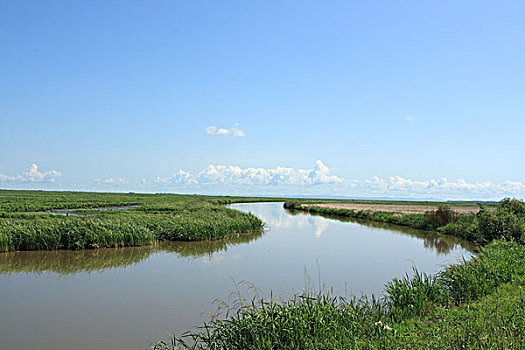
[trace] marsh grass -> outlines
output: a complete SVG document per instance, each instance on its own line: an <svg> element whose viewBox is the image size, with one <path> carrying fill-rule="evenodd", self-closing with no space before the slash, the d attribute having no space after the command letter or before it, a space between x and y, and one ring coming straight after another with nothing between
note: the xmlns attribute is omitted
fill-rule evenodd
<svg viewBox="0 0 525 350"><path fill-rule="evenodd" d="M92 218L69 217L65 220L51 218L40 220L21 220L14 222L0 221L0 251L23 250L46 250L69 249L73 250L109 247L131 246L152 243L155 239L154 235L147 228L127 222L103 220Z"/></svg>
<svg viewBox="0 0 525 350"><path fill-rule="evenodd" d="M524 284L525 276L525 247L514 242L509 242L499 240L490 244L488 248L480 251L475 259L458 264L450 266L440 273L438 277L446 288L446 292L455 304L460 304L466 301L475 299L493 292L499 286L506 283L515 283L520 285Z"/></svg>
<svg viewBox="0 0 525 350"><path fill-rule="evenodd" d="M401 320L405 318L415 316L419 317L429 312L436 304L440 304L443 300L445 296L442 280L435 276L425 274L420 272L414 266L412 277L408 273L401 279L395 278L385 286L385 291L384 302L389 311L390 317L397 321Z"/></svg>
<svg viewBox="0 0 525 350"><path fill-rule="evenodd" d="M45 192L33 191L0 191L0 251L27 250L47 250L68 249L72 250L143 245L161 241L191 241L214 240L262 230L263 224L261 220L251 214L227 208L216 203L221 201L220 197L164 195ZM246 200L255 200L257 198L229 197L222 202L238 202ZM48 212L51 208L56 210L70 208L75 208L76 210L58 215ZM121 207L125 210L96 210L100 207L116 207Z"/></svg>

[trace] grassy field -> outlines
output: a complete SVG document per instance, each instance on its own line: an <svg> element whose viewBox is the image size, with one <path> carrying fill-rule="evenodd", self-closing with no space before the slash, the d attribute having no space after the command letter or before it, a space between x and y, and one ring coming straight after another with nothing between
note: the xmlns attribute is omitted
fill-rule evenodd
<svg viewBox="0 0 525 350"><path fill-rule="evenodd" d="M198 241L224 238L262 229L263 223L255 216L227 208L221 204L272 200L265 198L223 197L156 194L158 195L134 194L22 191L0 191L0 251L29 250L85 249L107 247L132 246L148 244L158 241Z"/></svg>

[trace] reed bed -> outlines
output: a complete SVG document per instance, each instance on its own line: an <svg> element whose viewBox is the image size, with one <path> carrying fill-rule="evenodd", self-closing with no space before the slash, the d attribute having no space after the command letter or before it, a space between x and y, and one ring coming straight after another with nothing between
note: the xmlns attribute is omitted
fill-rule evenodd
<svg viewBox="0 0 525 350"><path fill-rule="evenodd" d="M46 192L32 191L0 191L0 251L27 250L47 250L68 249L73 250L112 247L135 246L153 243L157 241L187 241L214 240L260 230L264 227L262 221L253 215L233 210L217 204L221 197L192 196L117 194ZM243 197L229 197L223 201L231 202L247 200ZM56 210L65 208L75 209L67 212ZM119 206L123 210L110 210ZM101 207L108 210L96 210Z"/></svg>
<svg viewBox="0 0 525 350"><path fill-rule="evenodd" d="M72 250L142 245L154 242L155 238L152 232L143 227L127 222L115 220L107 220L95 218L66 217L68 218L50 218L35 220L0 221L0 251L25 250L49 250L68 249Z"/></svg>

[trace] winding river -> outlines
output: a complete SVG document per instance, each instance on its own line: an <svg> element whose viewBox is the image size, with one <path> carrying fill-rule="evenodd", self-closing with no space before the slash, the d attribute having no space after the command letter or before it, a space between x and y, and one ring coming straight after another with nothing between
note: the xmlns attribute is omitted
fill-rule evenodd
<svg viewBox="0 0 525 350"><path fill-rule="evenodd" d="M262 293L284 294L309 288L333 288L334 293L344 295L381 294L385 283L412 271L413 266L424 272L433 273L463 257L471 257L470 247L467 242L430 233L378 224L339 219L284 210L281 203L232 204L234 209L254 213L266 223L265 231L221 241L203 242L180 242L141 247L79 251L10 252L0 254L0 299L1 303L0 330L1 347L7 349L146 349L155 340L167 338L169 334L180 334L209 320L206 311L215 312L220 300L233 304L240 293L249 298L254 294L254 286Z"/></svg>

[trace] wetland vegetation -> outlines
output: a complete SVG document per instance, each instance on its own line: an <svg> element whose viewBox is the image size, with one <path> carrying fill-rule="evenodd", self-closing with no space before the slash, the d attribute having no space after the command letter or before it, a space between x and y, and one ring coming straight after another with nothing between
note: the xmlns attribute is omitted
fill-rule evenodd
<svg viewBox="0 0 525 350"><path fill-rule="evenodd" d="M262 229L263 223L253 215L226 208L223 204L241 201L263 201L269 199L263 199L236 197L221 197L161 194L155 195L94 193L23 191L0 191L0 251L27 250L46 250L69 249L74 250L95 248L133 246L151 244L157 241L192 241L218 239ZM102 208L110 210L98 210Z"/></svg>

